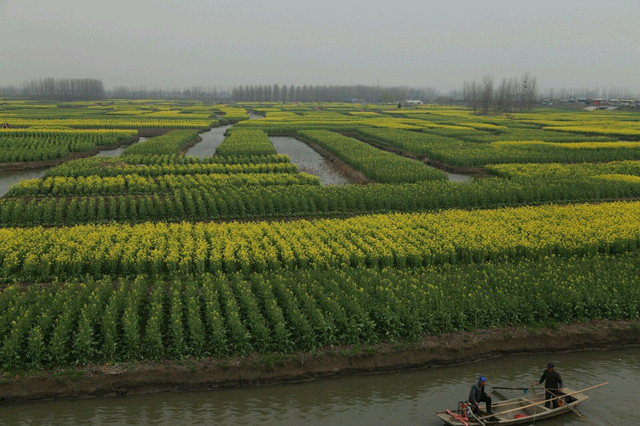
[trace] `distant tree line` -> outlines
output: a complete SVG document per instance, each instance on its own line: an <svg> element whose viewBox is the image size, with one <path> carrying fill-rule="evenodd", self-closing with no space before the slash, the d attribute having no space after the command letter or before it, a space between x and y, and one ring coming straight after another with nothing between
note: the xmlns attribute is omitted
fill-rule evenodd
<svg viewBox="0 0 640 426"><path fill-rule="evenodd" d="M591 99L597 98L614 99L640 99L640 92L632 90L628 88L605 88L594 87L594 88L577 88L572 89L562 88L558 89L552 88L544 91L544 97L549 99L566 100Z"/></svg>
<svg viewBox="0 0 640 426"><path fill-rule="evenodd" d="M275 85L246 85L234 87L231 91L231 99L235 101L264 102L329 102L362 101L371 103L380 102L395 102L407 99L414 99L429 102L433 101L439 93L436 89L429 87L422 88L406 87L382 87L374 85L283 85L273 84Z"/></svg>
<svg viewBox="0 0 640 426"><path fill-rule="evenodd" d="M520 78L502 79L500 83L496 84L493 76L488 74L482 77L481 81L467 81L463 82L462 96L464 104L468 107L474 110L474 112L485 115L492 113L504 113L529 110L533 108L537 102L538 98L536 77L526 73Z"/></svg>
<svg viewBox="0 0 640 426"><path fill-rule="evenodd" d="M229 100L229 91L220 90L216 87L209 87L195 86L181 89L177 88L170 89L162 88L156 88L150 89L144 86L118 86L107 91L108 97L119 99L194 99L210 101L225 101Z"/></svg>
<svg viewBox="0 0 640 426"><path fill-rule="evenodd" d="M96 79L65 79L43 78L41 79L35 79L24 82L21 89L21 94L23 97L42 100L80 101L85 100L101 100L106 98L106 95L102 80Z"/></svg>

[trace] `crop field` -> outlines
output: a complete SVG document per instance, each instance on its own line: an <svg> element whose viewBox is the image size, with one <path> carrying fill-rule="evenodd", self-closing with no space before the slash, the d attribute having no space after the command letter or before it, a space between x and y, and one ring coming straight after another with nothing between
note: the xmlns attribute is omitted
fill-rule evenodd
<svg viewBox="0 0 640 426"><path fill-rule="evenodd" d="M12 186L0 200L0 371L42 370L101 363L311 351L328 346L410 341L452 331L511 326L550 325L597 319L640 319L640 115L622 112L574 112L545 110L483 117L463 108L434 106L400 109L394 106L332 103L247 103L228 105L157 100L56 103L10 100L0 104L0 122L10 127L0 130L0 164L57 161L38 179L24 180ZM338 174L365 176L364 183L324 186L318 176L304 173L271 143L270 136L293 136L325 157ZM221 124L229 125L224 141L207 157L184 156L200 139L199 132ZM133 143L144 130L157 129L158 134L124 148L118 157L91 157L99 149ZM473 177L469 182L448 181L448 171Z"/></svg>
<svg viewBox="0 0 640 426"><path fill-rule="evenodd" d="M81 153L94 150L99 147L107 147L126 142L130 142L138 139L137 132L128 131L96 130L83 131L52 129L38 129L34 130L26 129L1 129L0 134L0 170L3 163L28 162L46 161L63 157L73 153Z"/></svg>

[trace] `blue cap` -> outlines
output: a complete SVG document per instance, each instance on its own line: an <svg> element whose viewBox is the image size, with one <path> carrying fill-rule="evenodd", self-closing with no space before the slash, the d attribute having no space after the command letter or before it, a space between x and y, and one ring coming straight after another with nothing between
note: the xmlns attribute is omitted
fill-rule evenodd
<svg viewBox="0 0 640 426"><path fill-rule="evenodd" d="M554 364L552 363L548 363L547 365L547 369L549 369L554 368Z"/></svg>
<svg viewBox="0 0 640 426"><path fill-rule="evenodd" d="M486 382L486 377L484 376L480 376L479 381L480 382Z"/></svg>

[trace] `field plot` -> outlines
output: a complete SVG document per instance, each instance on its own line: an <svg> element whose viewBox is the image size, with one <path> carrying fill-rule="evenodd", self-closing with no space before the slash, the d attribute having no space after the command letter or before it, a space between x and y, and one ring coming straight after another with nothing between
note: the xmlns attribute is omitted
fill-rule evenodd
<svg viewBox="0 0 640 426"><path fill-rule="evenodd" d="M42 128L63 127L78 129L206 129L217 123L214 117L214 107L203 107L204 113L198 114L168 102L164 104L154 103L141 103L118 101L108 102L98 105L91 103L74 103L74 105L54 104L39 105L32 103L16 103L9 101L0 106L0 123L6 123L13 129L38 127Z"/></svg>
<svg viewBox="0 0 640 426"><path fill-rule="evenodd" d="M54 158L61 161L42 177L16 183L0 201L0 364L2 371L39 370L98 363L316 350L325 346L412 341L431 334L505 326L568 323L598 319L638 319L640 315L640 151L637 116L622 113L597 114L545 111L480 117L463 108L427 106L399 110L393 105L359 105L336 103L246 103L230 105L142 100L65 105L10 101L0 107L0 120L11 127L0 132L0 154L8 162L31 162ZM315 161L340 161L344 167L365 177L358 184L326 185L281 153L280 135L313 153ZM214 155L184 156L203 130L221 123ZM154 136L127 148L119 156L78 158L72 156L133 139L152 128ZM455 168L477 178L468 183L449 182L444 171Z"/></svg>
<svg viewBox="0 0 640 426"><path fill-rule="evenodd" d="M0 170L4 163L35 162L57 159L76 153L82 153L95 150L101 147L109 147L128 142L138 140L137 132L104 130L81 131L48 129L29 130L13 129L1 129L0 134Z"/></svg>

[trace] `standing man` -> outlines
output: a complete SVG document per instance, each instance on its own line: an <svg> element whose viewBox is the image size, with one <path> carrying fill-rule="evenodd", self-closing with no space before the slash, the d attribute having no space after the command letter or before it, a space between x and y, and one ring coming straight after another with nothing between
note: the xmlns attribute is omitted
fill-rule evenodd
<svg viewBox="0 0 640 426"><path fill-rule="evenodd" d="M486 380L485 376L481 376L477 382L471 388L468 400L472 405L472 409L475 414L478 409L480 402L485 402L486 406L486 410L487 414L492 414L491 402L492 404L491 395L485 394L485 388Z"/></svg>
<svg viewBox="0 0 640 426"><path fill-rule="evenodd" d="M545 400L548 400L552 398L556 398L552 401L545 402L545 407L550 408L550 402L552 402L554 409L558 407L559 399L554 397L562 395L563 385L562 379L559 373L554 370L554 363L549 363L543 373L539 381L540 384L545 383Z"/></svg>

